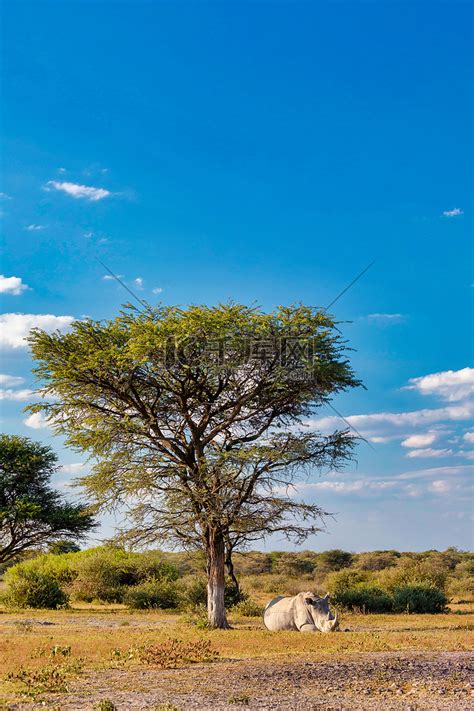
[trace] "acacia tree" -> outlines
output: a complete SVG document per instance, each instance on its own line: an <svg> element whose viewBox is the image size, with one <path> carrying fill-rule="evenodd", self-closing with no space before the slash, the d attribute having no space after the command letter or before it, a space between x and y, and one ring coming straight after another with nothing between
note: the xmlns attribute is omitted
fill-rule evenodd
<svg viewBox="0 0 474 711"><path fill-rule="evenodd" d="M30 407L31 412L45 412L55 430L65 436L67 444L95 458L91 474L80 480L99 508L126 507L136 540L188 545L199 542L206 555L208 580L208 614L211 627L228 627L224 605L225 545L245 529L257 536L267 532L272 504L281 510L280 525L288 515L311 520L309 532L323 512L317 507L291 500L288 487L306 471L325 466L336 468L348 458L354 441L345 430L325 437L302 426L302 421L337 392L358 385L345 355L345 346L332 318L326 312L301 305L277 308L273 313L231 303L212 307L147 307L143 312L128 306L116 319L98 322L89 320L75 322L68 334L33 331L29 340L37 365L35 372L42 381L42 401Z"/></svg>
<svg viewBox="0 0 474 711"><path fill-rule="evenodd" d="M0 563L9 562L28 549L44 547L67 537L74 540L81 540L95 525L93 518L87 511L85 506L65 501L60 494L49 486L50 477L57 471L57 457L50 447L34 442L27 438L2 434L0 438Z"/></svg>

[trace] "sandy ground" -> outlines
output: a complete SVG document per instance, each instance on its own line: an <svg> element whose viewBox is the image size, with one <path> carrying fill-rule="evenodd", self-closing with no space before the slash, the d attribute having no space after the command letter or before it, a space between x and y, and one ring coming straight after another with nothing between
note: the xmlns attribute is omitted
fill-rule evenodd
<svg viewBox="0 0 474 711"><path fill-rule="evenodd" d="M101 700L108 699L120 710L158 709L172 703L171 709L202 711L249 709L280 711L347 711L380 710L413 711L446 709L450 711L472 711L474 707L474 655L467 652L444 652L439 654L416 653L387 653L347 655L342 659L329 658L323 662L294 661L290 663L262 661L222 661L209 665L200 665L174 670L141 670L113 669L82 676L72 682L68 695L50 697L45 704L13 705L8 708L93 709Z"/></svg>

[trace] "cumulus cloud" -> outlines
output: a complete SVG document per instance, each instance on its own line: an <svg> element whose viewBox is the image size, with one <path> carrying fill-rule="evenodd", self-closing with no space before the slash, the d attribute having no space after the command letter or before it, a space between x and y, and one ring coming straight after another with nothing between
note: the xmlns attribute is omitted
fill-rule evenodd
<svg viewBox="0 0 474 711"><path fill-rule="evenodd" d="M425 447L431 445L437 438L437 433L427 433L425 434L419 434L411 435L405 439L401 443L403 447L404 447L411 448L409 447L418 448Z"/></svg>
<svg viewBox="0 0 474 711"><path fill-rule="evenodd" d="M29 400L33 394L33 391L29 389L23 389L17 390L0 388L0 400L23 401Z"/></svg>
<svg viewBox="0 0 474 711"><path fill-rule="evenodd" d="M104 188L100 188L67 182L61 182L53 180L49 180L43 188L47 191L55 190L64 192L75 199L84 199L95 202L95 201L99 201L112 195L112 193Z"/></svg>
<svg viewBox="0 0 474 711"><path fill-rule="evenodd" d="M474 432L468 432L463 435L463 439L467 442L472 443L474 443Z"/></svg>
<svg viewBox="0 0 474 711"><path fill-rule="evenodd" d="M33 413L25 418L22 422L28 427L34 429L43 429L48 427L49 425L48 419L41 413Z"/></svg>
<svg viewBox="0 0 474 711"><path fill-rule="evenodd" d="M68 329L74 320L73 316L59 316L48 314L0 313L0 347L5 348L18 348L27 347L26 337L32 328L40 328L48 332L56 330L64 331Z"/></svg>
<svg viewBox="0 0 474 711"><path fill-rule="evenodd" d="M464 214L463 211L459 208L454 208L450 210L443 211L443 216L450 218L460 216Z"/></svg>
<svg viewBox="0 0 474 711"><path fill-rule="evenodd" d="M439 493L441 494L449 492L453 487L453 483L449 481L445 480L435 480L428 486L429 490L435 493Z"/></svg>
<svg viewBox="0 0 474 711"><path fill-rule="evenodd" d="M30 289L27 285L22 282L22 278L14 276L8 277L3 276L5 275L0 275L0 293L8 294L13 295L21 295L24 291Z"/></svg>
<svg viewBox="0 0 474 711"><path fill-rule="evenodd" d="M138 289L143 289L143 285L144 281L142 277L138 277L133 280L133 282L134 286Z"/></svg>
<svg viewBox="0 0 474 711"><path fill-rule="evenodd" d="M156 295L157 295L163 292L163 288L159 287L156 287L152 289L152 293Z"/></svg>
<svg viewBox="0 0 474 711"><path fill-rule="evenodd" d="M407 389L416 390L421 394L426 395L434 395L439 397L444 400L452 402L463 399L474 393L474 368L467 367L456 371L450 370L410 379Z"/></svg>
<svg viewBox="0 0 474 711"><path fill-rule="evenodd" d="M79 474L84 471L87 467L86 463L71 463L69 464L65 464L61 465L61 472L65 474Z"/></svg>
<svg viewBox="0 0 474 711"><path fill-rule="evenodd" d="M45 225L37 224L31 224L24 228L28 231L40 231L44 229L45 229Z"/></svg>
<svg viewBox="0 0 474 711"><path fill-rule="evenodd" d="M25 378L18 376L13 376L6 374L0 374L0 386L10 387L14 387L23 383Z"/></svg>
<svg viewBox="0 0 474 711"><path fill-rule="evenodd" d="M420 448L422 449L413 449L407 452L405 456L409 458L421 458L425 457L436 458L450 456L453 454L453 450L447 449Z"/></svg>

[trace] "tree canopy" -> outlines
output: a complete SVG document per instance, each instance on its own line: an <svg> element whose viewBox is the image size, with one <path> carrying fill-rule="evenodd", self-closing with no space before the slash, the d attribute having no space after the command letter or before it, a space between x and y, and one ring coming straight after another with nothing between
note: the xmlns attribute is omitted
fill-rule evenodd
<svg viewBox="0 0 474 711"><path fill-rule="evenodd" d="M25 551L33 548L40 549L64 538L80 540L94 527L94 520L83 505L68 502L49 486L50 478L57 469L57 457L50 447L34 442L27 438L2 434L0 438L0 563L9 562Z"/></svg>
<svg viewBox="0 0 474 711"><path fill-rule="evenodd" d="M127 534L135 543L166 542L187 547L200 545L207 555L209 621L212 626L226 627L223 599L225 547L245 543L279 530L299 538L318 530L324 512L317 506L290 497L291 485L315 469L340 467L350 456L354 441L347 431L337 431L325 437L302 423L335 394L359 384L346 358L346 347L333 319L324 311L302 305L276 308L272 313L232 303L217 306L157 307L139 311L129 305L116 319L105 321L77 321L66 335L35 330L29 338L41 383L42 400L29 409L45 412L56 432L65 435L67 444L96 458L91 474L81 481L99 508L126 507L131 528Z"/></svg>

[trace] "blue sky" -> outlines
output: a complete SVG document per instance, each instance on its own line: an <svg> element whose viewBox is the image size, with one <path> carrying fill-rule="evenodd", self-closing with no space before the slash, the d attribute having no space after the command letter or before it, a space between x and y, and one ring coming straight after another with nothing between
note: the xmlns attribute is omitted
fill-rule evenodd
<svg viewBox="0 0 474 711"><path fill-rule="evenodd" d="M72 317L112 318L128 296L115 281L105 280L98 256L143 298L171 303L215 303L229 298L266 307L298 301L325 306L372 260L376 263L332 308L353 348L352 363L368 389L338 397L334 404L373 445L359 445L358 463L342 474L328 473L301 487L301 494L337 514L324 535L308 540L306 547L360 550L378 548L416 549L472 546L472 428L474 376L469 328L472 316L472 140L471 136L472 10L469 3L312 3L10 2L4 4L3 43L2 277L2 428L53 444L64 467L55 482L64 489L82 462L36 419L28 421L22 410L34 385L23 336L32 325L67 327ZM325 409L314 426L330 429L341 424ZM286 543L271 541L268 547L287 547Z"/></svg>

